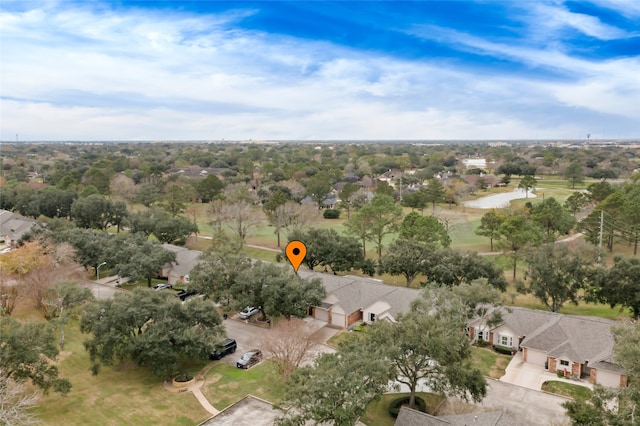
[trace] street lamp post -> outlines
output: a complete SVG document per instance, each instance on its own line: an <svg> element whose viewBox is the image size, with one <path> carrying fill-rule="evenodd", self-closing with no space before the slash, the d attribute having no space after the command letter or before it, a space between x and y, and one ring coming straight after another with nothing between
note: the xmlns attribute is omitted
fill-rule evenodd
<svg viewBox="0 0 640 426"><path fill-rule="evenodd" d="M100 299L100 284L101 283L97 282L99 279L99 271L100 267L105 265L108 262L103 262L97 266L96 270L96 282L98 286L98 299Z"/></svg>

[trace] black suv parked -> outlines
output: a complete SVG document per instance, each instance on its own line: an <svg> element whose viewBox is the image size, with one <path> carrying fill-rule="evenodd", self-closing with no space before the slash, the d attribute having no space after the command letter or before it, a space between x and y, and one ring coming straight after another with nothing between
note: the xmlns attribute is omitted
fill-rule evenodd
<svg viewBox="0 0 640 426"><path fill-rule="evenodd" d="M199 293L195 290L180 290L180 291L176 293L176 297L178 297L181 301L185 301L188 298L197 294Z"/></svg>
<svg viewBox="0 0 640 426"><path fill-rule="evenodd" d="M227 355L235 352L237 347L237 342L233 339L227 338L222 344L221 346L217 347L215 351L210 354L209 358L213 360L218 360Z"/></svg>

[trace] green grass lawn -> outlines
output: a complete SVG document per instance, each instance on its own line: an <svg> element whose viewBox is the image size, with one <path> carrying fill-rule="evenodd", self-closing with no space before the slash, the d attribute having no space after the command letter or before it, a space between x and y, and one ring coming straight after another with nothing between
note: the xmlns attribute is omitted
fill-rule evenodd
<svg viewBox="0 0 640 426"><path fill-rule="evenodd" d="M209 417L209 413L203 409L192 393L171 393L163 388L161 379L150 374L147 369L128 364L124 366L102 368L98 375L93 376L89 369L90 363L89 357L82 344L86 337L80 333L77 322L71 322L65 329L66 338L65 351L61 353L58 364L61 376L71 380L72 388L69 394L64 396L52 392L41 400L37 414L44 424L59 425L66 424L99 425L156 425L160 424L193 425ZM203 367L204 363L196 363L188 366L190 372L195 373Z"/></svg>
<svg viewBox="0 0 640 426"><path fill-rule="evenodd" d="M390 403L397 398L410 395L407 393L394 393L392 394L384 394L379 400L370 402L367 406L365 414L360 419L361 422L369 426L393 426L396 419L389 414L388 409ZM417 392L416 395L422 398L427 403L427 412L432 415L445 398L439 395L427 393Z"/></svg>
<svg viewBox="0 0 640 426"><path fill-rule="evenodd" d="M505 370L512 357L507 355L497 353L489 348L474 347L471 348L471 364L480 370L484 376L490 377L496 379L501 377L505 374Z"/></svg>
<svg viewBox="0 0 640 426"><path fill-rule="evenodd" d="M283 378L277 374L272 364L266 361L247 370L239 369L222 362L217 363L206 375L206 383L202 388L202 392L216 409L221 410L236 402L249 394L259 397L275 404L279 403L283 399L285 388L285 383Z"/></svg>
<svg viewBox="0 0 640 426"><path fill-rule="evenodd" d="M588 388L584 386L558 381L545 381L542 385L542 389L543 391L559 395L570 397L574 399L587 399L591 397L592 391Z"/></svg>

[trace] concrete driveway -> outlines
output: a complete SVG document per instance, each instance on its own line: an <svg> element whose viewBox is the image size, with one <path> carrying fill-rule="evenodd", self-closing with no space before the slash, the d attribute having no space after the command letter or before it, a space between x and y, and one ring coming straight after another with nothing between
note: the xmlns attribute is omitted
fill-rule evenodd
<svg viewBox="0 0 640 426"><path fill-rule="evenodd" d="M523 362L522 357L522 352L518 352L513 357L506 369L504 377L499 378L501 382L507 383L534 390L540 391L545 381L561 381L575 385L587 387L593 390L593 385L585 380L573 380L560 378L555 374L549 372L542 367Z"/></svg>

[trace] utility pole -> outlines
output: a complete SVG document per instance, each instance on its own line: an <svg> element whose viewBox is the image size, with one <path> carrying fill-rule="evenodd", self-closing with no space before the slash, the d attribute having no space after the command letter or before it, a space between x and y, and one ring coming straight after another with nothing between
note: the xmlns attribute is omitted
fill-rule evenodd
<svg viewBox="0 0 640 426"><path fill-rule="evenodd" d="M603 230L603 215L604 211L602 210L601 209L600 220L599 243L598 244L598 263L601 264L602 260L602 254L601 256L602 250Z"/></svg>

